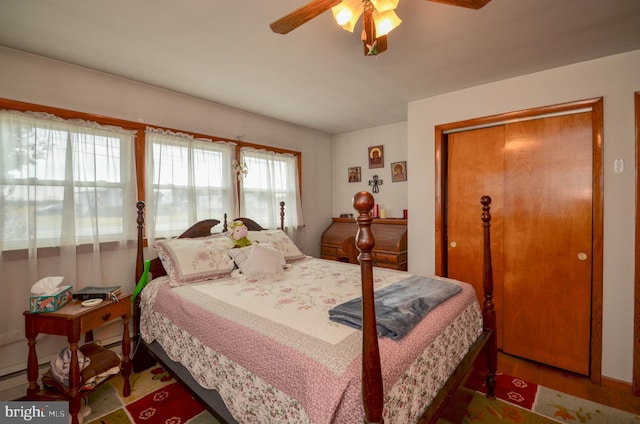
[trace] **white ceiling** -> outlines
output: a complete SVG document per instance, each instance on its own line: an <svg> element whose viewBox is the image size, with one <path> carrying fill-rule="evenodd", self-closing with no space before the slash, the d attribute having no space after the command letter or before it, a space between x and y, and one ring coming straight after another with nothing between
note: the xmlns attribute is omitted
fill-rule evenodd
<svg viewBox="0 0 640 424"><path fill-rule="evenodd" d="M423 0L401 0L397 12L404 22L388 36L388 51L377 57L365 57L360 39L361 21L354 33L348 33L336 25L328 11L286 35L272 33L268 24L304 4L307 0L0 0L0 45L78 65L332 134L406 121L407 102L494 81L640 48L640 0L493 0L481 10L464 9Z"/></svg>

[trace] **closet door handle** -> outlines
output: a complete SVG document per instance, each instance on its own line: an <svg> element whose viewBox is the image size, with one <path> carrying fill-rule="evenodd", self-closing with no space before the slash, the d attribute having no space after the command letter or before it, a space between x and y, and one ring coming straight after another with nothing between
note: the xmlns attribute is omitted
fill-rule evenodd
<svg viewBox="0 0 640 424"><path fill-rule="evenodd" d="M583 252L579 252L577 256L579 260L584 261L588 259L588 255L587 254Z"/></svg>

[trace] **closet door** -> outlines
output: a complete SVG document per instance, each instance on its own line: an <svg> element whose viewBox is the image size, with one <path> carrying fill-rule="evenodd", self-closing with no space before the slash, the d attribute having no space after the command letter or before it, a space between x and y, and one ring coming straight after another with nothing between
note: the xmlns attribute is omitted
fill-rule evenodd
<svg viewBox="0 0 640 424"><path fill-rule="evenodd" d="M498 336L498 345L504 352L589 376L591 311L593 172L592 120L589 112L542 118L449 134L447 140L446 209L446 276L473 283L478 293L482 293L482 261L477 252L481 251L481 237L479 199L484 194L491 195L491 234Z"/></svg>
<svg viewBox="0 0 640 424"><path fill-rule="evenodd" d="M503 348L505 352L586 375L589 373L591 310L593 176L592 171L592 126L590 113L573 114L509 124L505 128L504 275L504 335Z"/></svg>
<svg viewBox="0 0 640 424"><path fill-rule="evenodd" d="M490 195L492 199L491 208L492 222L491 220L492 263L494 274L494 302L498 324L497 339L499 348L501 347L503 326L501 322L503 318L502 305L502 276L503 272L502 259L503 200L504 160L504 125L450 134L447 145L447 162L449 170L447 181L447 208L446 221L447 235L446 244L447 266L446 276L473 284L481 306L484 301L483 296L483 263L481 255L483 240L480 199L483 195Z"/></svg>

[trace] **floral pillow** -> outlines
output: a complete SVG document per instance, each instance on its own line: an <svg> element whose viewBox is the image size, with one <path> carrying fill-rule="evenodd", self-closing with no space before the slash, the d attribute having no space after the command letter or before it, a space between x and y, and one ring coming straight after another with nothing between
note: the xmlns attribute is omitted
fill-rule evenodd
<svg viewBox="0 0 640 424"><path fill-rule="evenodd" d="M228 255L232 257L238 268L243 274L249 277L255 277L263 275L276 275L282 273L286 266L286 262L282 252L274 247L266 243L257 243L250 246L239 248L235 248L228 251Z"/></svg>
<svg viewBox="0 0 640 424"><path fill-rule="evenodd" d="M170 280L169 285L173 287L204 280L219 278L229 275L234 267L234 262L226 252L233 247L233 242L226 236L215 235L207 237L193 238L180 238L156 241L154 246Z"/></svg>
<svg viewBox="0 0 640 424"><path fill-rule="evenodd" d="M286 261L291 262L306 258L305 256L284 231L279 229L277 230L249 231L248 237L252 242L267 243L271 245L282 252Z"/></svg>

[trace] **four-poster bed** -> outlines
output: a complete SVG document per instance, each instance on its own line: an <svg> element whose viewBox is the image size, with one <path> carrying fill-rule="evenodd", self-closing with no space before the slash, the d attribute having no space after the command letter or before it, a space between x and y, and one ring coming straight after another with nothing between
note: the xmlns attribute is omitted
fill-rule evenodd
<svg viewBox="0 0 640 424"><path fill-rule="evenodd" d="M361 266L294 255L285 247L286 270L275 275L241 275L236 271L223 278L179 284L170 282L176 266L165 258L152 260L150 270L153 280L136 300L136 329L143 339L138 342L189 387L214 415L226 422L358 422L435 422L440 416L455 421L460 419L450 414L464 412L459 403L470 400L469 388L473 391L485 380L492 396L497 362L489 230L490 226L489 196L482 197L484 303L480 308L470 284L433 276L432 281L458 286L460 291L436 307L399 341L378 337L374 301L374 289L395 287L411 274L400 271L373 269L374 235L371 231L373 196L365 191L354 196L358 227L356 242ZM329 321L327 310L335 304L358 297L362 298L362 331ZM220 221L207 219L191 227L179 239L194 238L196 243L223 243L223 235L211 235L211 231ZM274 240L282 234L267 231L250 219L241 219L259 243ZM136 272L139 279L143 269L143 202L138 205L138 254ZM133 359L135 371L144 368L137 353ZM281 203L281 228L285 211Z"/></svg>

